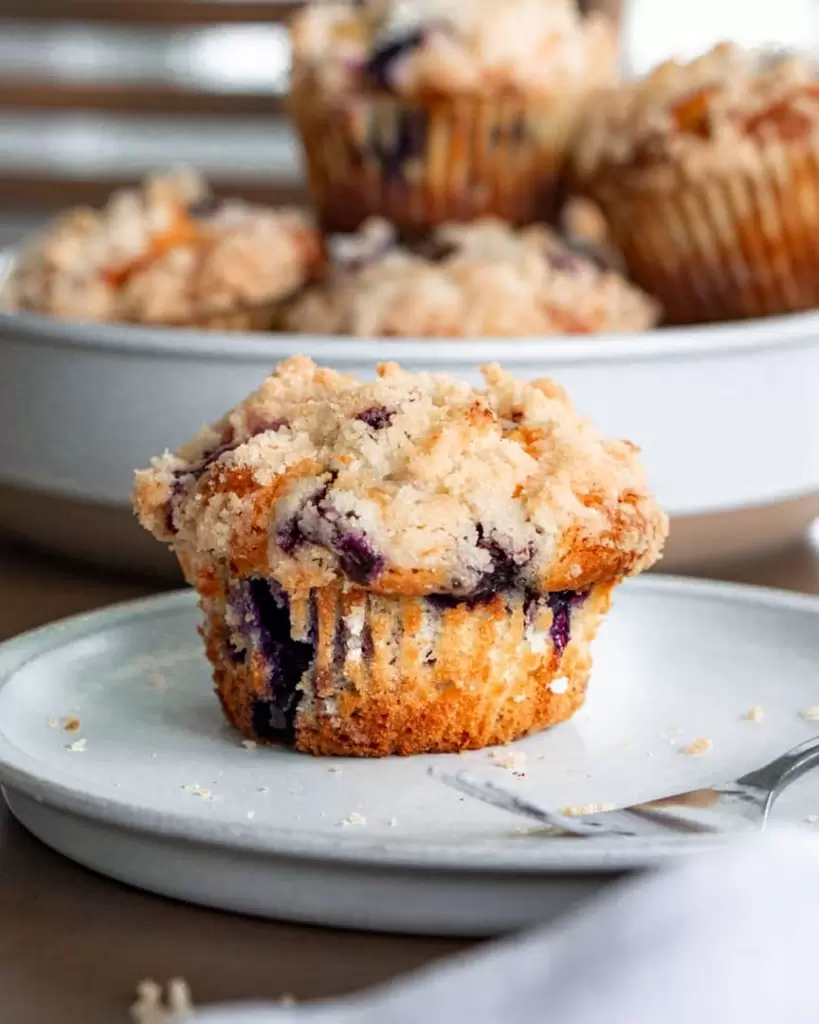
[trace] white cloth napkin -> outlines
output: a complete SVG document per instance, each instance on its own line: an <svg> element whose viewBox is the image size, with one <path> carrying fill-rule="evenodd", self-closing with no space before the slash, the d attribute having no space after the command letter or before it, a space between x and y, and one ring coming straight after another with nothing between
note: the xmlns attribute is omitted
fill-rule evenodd
<svg viewBox="0 0 819 1024"><path fill-rule="evenodd" d="M819 1020L819 836L795 831L772 834L617 885L565 922L522 937L489 945L361 996L304 1007L251 1006L214 1008L194 1014L194 1024L547 1024L817 1024Z"/></svg>

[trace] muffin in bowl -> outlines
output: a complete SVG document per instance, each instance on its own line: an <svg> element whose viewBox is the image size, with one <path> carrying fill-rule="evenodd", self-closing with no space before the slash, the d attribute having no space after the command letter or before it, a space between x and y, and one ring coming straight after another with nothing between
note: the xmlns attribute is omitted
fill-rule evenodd
<svg viewBox="0 0 819 1024"><path fill-rule="evenodd" d="M188 579L199 591L206 648L225 715L247 738L264 742L286 742L309 754L364 756L454 751L506 742L568 719L583 702L591 665L590 645L617 582L648 567L660 556L668 521L649 493L633 445L606 439L577 414L560 387L548 380L522 384L495 366L484 368L485 386L478 389L442 375L404 373L397 365L382 365L377 381L361 383L295 356L280 365L259 390L176 454L166 454L136 475L135 506L141 522L157 539L172 546Z"/></svg>
<svg viewBox="0 0 819 1024"><path fill-rule="evenodd" d="M220 200L212 195L203 179L193 172L181 171L149 178L138 188L116 192L101 211L83 208L68 211L36 237L24 242L3 295L6 308L67 319L242 330L267 328L279 302L293 294L322 267L323 242L307 216L299 211L252 206L237 200Z"/></svg>
<svg viewBox="0 0 819 1024"><path fill-rule="evenodd" d="M486 218L469 225L444 225L413 249L399 245L389 224L372 218L356 234L330 238L328 276L282 307L281 328L298 333L417 338L523 337L645 330L656 324L660 306L609 264L617 258L611 247L577 239L572 247L543 225L514 230L498 220Z"/></svg>
<svg viewBox="0 0 819 1024"><path fill-rule="evenodd" d="M340 0L310 4L293 20L292 108L304 149L311 192L323 226L330 231L354 231L368 216L383 216L397 225L402 235L418 234L447 221L468 221L488 213L518 225L548 218L559 201L566 159L580 110L596 90L616 79L618 57L615 27L598 13L581 17L573 0Z"/></svg>
<svg viewBox="0 0 819 1024"><path fill-rule="evenodd" d="M613 243L622 251L633 279L662 302L668 322L682 324L737 319L811 309L819 306L819 278L815 272L819 226L819 69L808 57L747 51L724 43L686 65L668 61L643 80L614 90L590 110L576 147L573 173L576 184L597 202L605 214Z"/></svg>

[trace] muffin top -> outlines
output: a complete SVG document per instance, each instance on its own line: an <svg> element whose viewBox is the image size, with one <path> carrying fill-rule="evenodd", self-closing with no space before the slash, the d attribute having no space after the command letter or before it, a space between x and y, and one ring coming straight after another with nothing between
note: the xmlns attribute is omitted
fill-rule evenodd
<svg viewBox="0 0 819 1024"><path fill-rule="evenodd" d="M449 595L473 599L513 587L536 593L583 588L644 569L659 558L668 522L650 494L633 444L607 439L577 413L560 387L550 380L521 383L495 365L483 368L484 387L474 387L443 375L407 373L395 364L380 365L377 381L360 382L296 356L280 364L256 392L175 454L167 453L136 474L135 507L142 524L160 540L173 544L189 579L206 593L209 577L273 577L292 595L342 579L386 595Z"/></svg>
<svg viewBox="0 0 819 1024"><path fill-rule="evenodd" d="M578 240L572 249L544 226L532 226L519 231L491 218L468 225L445 225L435 231L429 243L415 251L399 247L389 226L380 220L369 220L356 235L336 238L330 241L332 269L327 280L301 294L283 315L283 327L304 333L425 338L456 337L517 337L578 333L646 330L656 322L659 310L656 302L604 263L614 254Z"/></svg>
<svg viewBox="0 0 819 1024"><path fill-rule="evenodd" d="M819 77L815 63L806 57L748 50L724 42L690 63L665 62L642 80L613 89L587 112L587 121L576 149L575 166L581 180L608 171L620 181L624 170L640 175L649 173L673 186L679 170L692 175L715 171L721 167L753 169L759 165L760 148L802 142L814 135L819 127Z"/></svg>
<svg viewBox="0 0 819 1024"><path fill-rule="evenodd" d="M605 85L614 80L618 61L616 34L609 20L597 14L582 18L573 0L352 0L333 2L320 0L309 5L295 17L292 28L294 88L308 81L327 96L374 89L407 97L493 94L505 90L547 93Z"/></svg>
<svg viewBox="0 0 819 1024"><path fill-rule="evenodd" d="M215 200L201 177L189 171L148 178L139 189L116 192L102 210L74 209L61 216L42 235L25 242L3 298L12 308L83 320L181 324L275 301L298 289L321 262L322 247L318 234L301 212L250 206L241 202Z"/></svg>

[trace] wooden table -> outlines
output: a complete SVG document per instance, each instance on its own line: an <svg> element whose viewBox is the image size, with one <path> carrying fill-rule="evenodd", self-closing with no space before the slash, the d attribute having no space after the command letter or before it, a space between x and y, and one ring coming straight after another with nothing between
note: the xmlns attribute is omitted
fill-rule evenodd
<svg viewBox="0 0 819 1024"><path fill-rule="evenodd" d="M4 810L0 811L0 1020L13 1024L109 1024L123 1020L138 981L149 976L163 982L178 975L187 978L197 1003L279 997L290 992L301 1000L340 995L365 987L464 947L463 941L368 935L272 923L184 905L139 892L97 876L59 857L30 837ZM146 594L156 589L149 581L108 577L31 553L0 548L0 639L71 613ZM722 577L819 594L819 547L808 542L778 555L722 573Z"/></svg>

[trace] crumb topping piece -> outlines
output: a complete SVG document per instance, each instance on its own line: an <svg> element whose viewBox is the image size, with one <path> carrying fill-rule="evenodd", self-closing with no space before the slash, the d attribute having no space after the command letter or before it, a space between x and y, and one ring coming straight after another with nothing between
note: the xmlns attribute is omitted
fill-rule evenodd
<svg viewBox="0 0 819 1024"><path fill-rule="evenodd" d="M372 219L355 235L337 240L330 246L336 257L329 280L310 289L284 313L284 327L304 333L427 338L457 337L536 337L545 335L645 330L655 325L660 311L656 302L613 269L608 261L616 258L604 248L583 242L572 248L544 226L532 226L519 231L489 217L469 225L440 226L427 244L416 250L399 247L388 224Z"/></svg>
<svg viewBox="0 0 819 1024"><path fill-rule="evenodd" d="M44 233L24 243L3 300L14 309L73 319L183 325L262 306L290 295L316 271L322 259L322 245L308 217L297 211L252 206L236 200L219 200L212 196L204 180L192 172L182 171L148 178L139 188L116 191L102 210L74 209L60 216Z"/></svg>
<svg viewBox="0 0 819 1024"><path fill-rule="evenodd" d="M597 13L582 18L572 0L349 0L328 3L321 0L307 5L292 22L293 87L314 86L327 97L355 90L386 91L409 97L495 93L510 89L534 94L591 88L614 80L617 69L616 34L610 21Z"/></svg>
<svg viewBox="0 0 819 1024"><path fill-rule="evenodd" d="M576 163L580 178L590 178L600 172L624 170L673 185L673 175L659 173L671 166L692 175L705 173L721 166L754 168L761 148L784 143L801 143L819 129L819 76L815 60L805 56L747 50L735 44L722 43L689 63L668 61L637 82L615 89L589 109L586 126L577 148Z"/></svg>
<svg viewBox="0 0 819 1024"><path fill-rule="evenodd" d="M649 491L634 445L606 438L577 413L560 386L549 380L521 382L494 364L483 369L484 387L475 387L445 375L408 373L394 364L381 364L376 381L359 382L298 356L282 362L256 392L175 454L167 453L136 474L135 504L141 523L161 541L173 543L191 578L203 582L202 573L271 577L292 595L341 579L382 594L484 596L513 586L539 592L580 591L597 582L641 571L659 558L668 523Z"/></svg>

